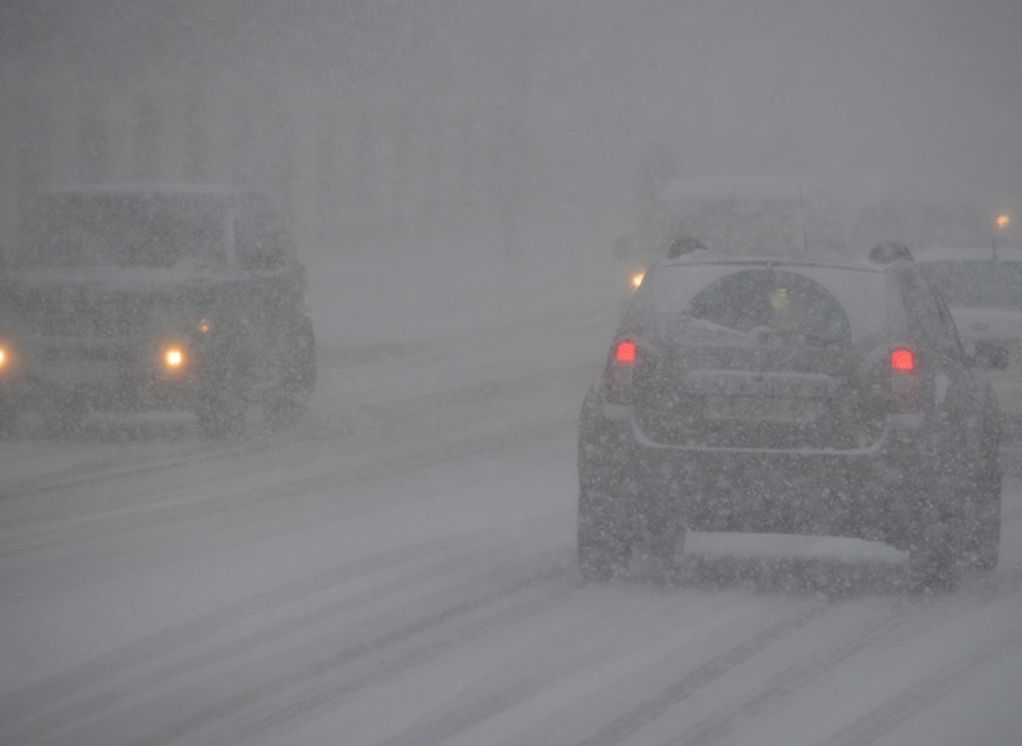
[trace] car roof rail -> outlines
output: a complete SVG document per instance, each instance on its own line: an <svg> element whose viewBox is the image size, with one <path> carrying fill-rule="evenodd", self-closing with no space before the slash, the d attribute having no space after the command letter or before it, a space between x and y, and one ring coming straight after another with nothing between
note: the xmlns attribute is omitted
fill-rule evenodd
<svg viewBox="0 0 1022 746"><path fill-rule="evenodd" d="M900 261L913 261L913 257L911 252L905 244L893 241L879 242L870 252L869 257L871 262L879 264L889 264Z"/></svg>

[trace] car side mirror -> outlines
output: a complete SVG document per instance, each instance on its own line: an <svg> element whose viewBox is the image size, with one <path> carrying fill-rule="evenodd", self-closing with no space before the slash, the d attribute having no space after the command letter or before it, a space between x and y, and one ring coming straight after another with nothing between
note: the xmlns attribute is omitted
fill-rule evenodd
<svg viewBox="0 0 1022 746"><path fill-rule="evenodd" d="M972 348L969 356L972 366L978 369L993 370L1002 370L1008 367L1010 360L1010 351L1002 345L993 342L982 340L978 340L971 344Z"/></svg>

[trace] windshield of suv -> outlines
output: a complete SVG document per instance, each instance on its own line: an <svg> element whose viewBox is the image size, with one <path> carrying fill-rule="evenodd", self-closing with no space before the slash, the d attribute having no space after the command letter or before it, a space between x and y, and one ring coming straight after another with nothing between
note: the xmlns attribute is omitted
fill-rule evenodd
<svg viewBox="0 0 1022 746"><path fill-rule="evenodd" d="M927 262L922 265L925 273L943 294L949 305L963 307L1009 309L1022 309L1022 263L982 260L963 261L943 261Z"/></svg>
<svg viewBox="0 0 1022 746"><path fill-rule="evenodd" d="M224 213L220 204L195 196L136 194L65 194L44 197L29 214L15 248L14 264L25 267L172 267L189 262L218 265L224 263Z"/></svg>

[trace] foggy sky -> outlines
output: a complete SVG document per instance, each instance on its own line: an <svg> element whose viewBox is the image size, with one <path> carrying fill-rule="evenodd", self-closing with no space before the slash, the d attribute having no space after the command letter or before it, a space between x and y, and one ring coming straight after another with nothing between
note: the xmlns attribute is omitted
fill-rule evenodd
<svg viewBox="0 0 1022 746"><path fill-rule="evenodd" d="M1013 0L819 0L575 1L440 0L435 2L212 0L203 2L15 0L0 9L0 51L9 80L12 69L73 68L93 86L114 86L154 70L189 81L227 73L247 81L246 95L256 96L263 86L308 85L340 103L339 137L372 154L362 168L389 173L366 207L390 212L395 201L430 200L431 208L457 218L459 204L475 211L480 196L526 214L548 210L552 202L597 215L632 198L642 158L660 146L673 153L683 173L694 176L728 173L812 174L839 181L878 183L887 190L928 189L1016 208L1022 200L1022 44L1022 4ZM353 112L373 111L388 124L357 131ZM425 194L433 177L440 196ZM360 179L355 171L338 179Z"/></svg>

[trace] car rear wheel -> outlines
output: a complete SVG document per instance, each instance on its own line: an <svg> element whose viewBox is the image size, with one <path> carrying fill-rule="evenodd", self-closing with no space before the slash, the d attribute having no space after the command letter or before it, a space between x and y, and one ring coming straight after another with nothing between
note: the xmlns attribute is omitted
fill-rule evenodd
<svg viewBox="0 0 1022 746"><path fill-rule="evenodd" d="M974 568L988 572L996 569L999 559L999 554L1001 527L1001 479L998 475L989 478L983 486L978 497L979 502L970 518L970 523L963 539L963 554Z"/></svg>
<svg viewBox="0 0 1022 746"><path fill-rule="evenodd" d="M959 579L956 563L961 554L962 517L949 509L929 504L921 519L926 521L918 526L909 548L909 569L911 590L918 592L951 592L957 587Z"/></svg>
<svg viewBox="0 0 1022 746"><path fill-rule="evenodd" d="M645 547L649 558L655 564L650 568L658 578L670 580L679 567L679 555L683 549L686 536L686 528L683 523L679 523L672 514L665 518L661 518L655 525L647 525L644 531Z"/></svg>
<svg viewBox="0 0 1022 746"><path fill-rule="evenodd" d="M579 502L577 548L579 569L584 579L593 582L602 582L611 579L617 570L627 565L632 551L631 541L626 530L614 518L610 503L612 498L584 488L580 492Z"/></svg>
<svg viewBox="0 0 1022 746"><path fill-rule="evenodd" d="M954 553L947 535L937 526L931 529L938 537L910 547L909 560L910 585L912 590L918 592L950 592L957 586Z"/></svg>

